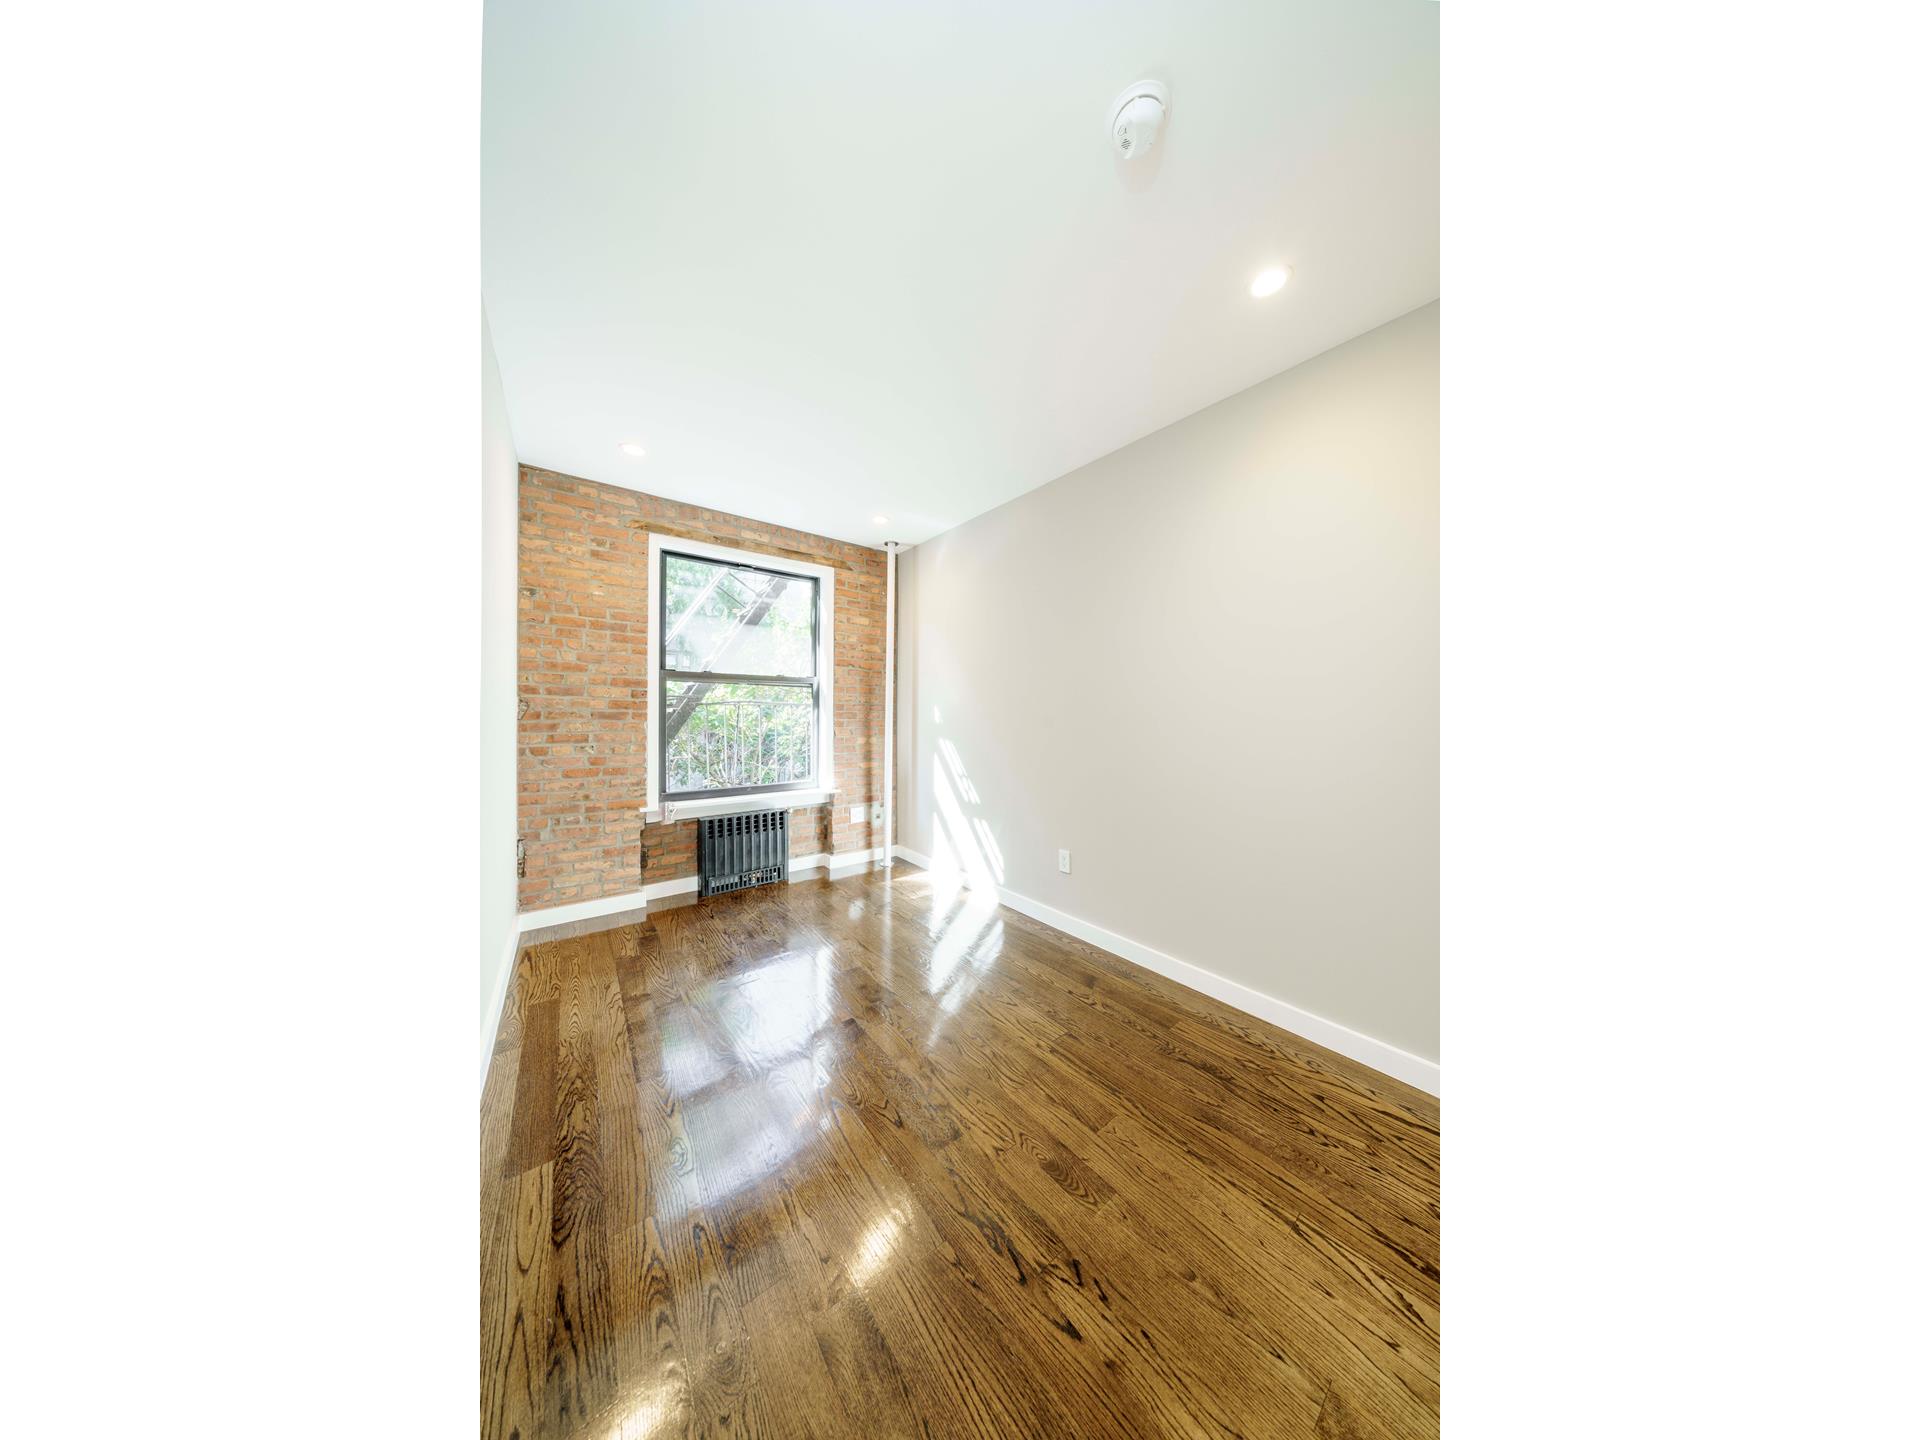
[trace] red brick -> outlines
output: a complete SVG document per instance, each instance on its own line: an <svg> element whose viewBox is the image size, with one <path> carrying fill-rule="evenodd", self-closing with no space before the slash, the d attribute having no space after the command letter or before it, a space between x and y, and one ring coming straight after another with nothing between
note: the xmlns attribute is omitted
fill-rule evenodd
<svg viewBox="0 0 1920 1440"><path fill-rule="evenodd" d="M885 585L885 552L526 466L520 476L519 691L527 708L519 723L519 829L527 845L527 873L519 888L523 910L636 891L645 882L689 876L697 870L693 823L639 827L646 791L648 533L671 534L835 567L834 734L841 804L794 811L791 826L793 856L863 850L873 842L871 826L849 822L851 804L872 804L879 792L882 739Z"/></svg>

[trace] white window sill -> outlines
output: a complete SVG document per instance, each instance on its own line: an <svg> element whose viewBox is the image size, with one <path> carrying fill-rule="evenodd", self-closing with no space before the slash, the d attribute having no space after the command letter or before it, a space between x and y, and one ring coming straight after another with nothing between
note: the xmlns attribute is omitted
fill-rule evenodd
<svg viewBox="0 0 1920 1440"><path fill-rule="evenodd" d="M702 817L776 809L790 810L832 803L839 792L833 789L812 789L723 797L710 799L669 801L646 810L643 817L646 824L674 823Z"/></svg>

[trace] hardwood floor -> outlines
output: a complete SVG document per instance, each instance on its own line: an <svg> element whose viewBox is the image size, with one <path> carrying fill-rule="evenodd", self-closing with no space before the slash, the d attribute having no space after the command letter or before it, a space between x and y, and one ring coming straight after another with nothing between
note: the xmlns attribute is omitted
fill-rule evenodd
<svg viewBox="0 0 1920 1440"><path fill-rule="evenodd" d="M1438 1106L1431 1098L903 863L892 876L763 888L656 915L639 925L533 946L521 957L482 1103L481 1430L488 1437L1078 1436L1419 1437L1438 1433Z"/></svg>

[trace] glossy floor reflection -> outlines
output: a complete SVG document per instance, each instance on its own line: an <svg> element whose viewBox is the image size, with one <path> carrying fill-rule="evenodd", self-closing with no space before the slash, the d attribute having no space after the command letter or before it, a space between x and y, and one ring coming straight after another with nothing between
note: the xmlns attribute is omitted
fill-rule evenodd
<svg viewBox="0 0 1920 1440"><path fill-rule="evenodd" d="M663 913L635 927L533 947L521 958L482 1107L482 1434L489 1436L1261 1436L1408 1437L1438 1433L1438 1106L1429 1098L999 906L986 895L902 865L893 876L771 887Z"/></svg>

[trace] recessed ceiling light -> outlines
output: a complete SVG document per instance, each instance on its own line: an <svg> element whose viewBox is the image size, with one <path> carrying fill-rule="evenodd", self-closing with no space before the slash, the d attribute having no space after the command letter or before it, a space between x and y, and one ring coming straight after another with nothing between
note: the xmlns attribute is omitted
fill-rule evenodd
<svg viewBox="0 0 1920 1440"><path fill-rule="evenodd" d="M1279 266L1262 271L1254 279L1251 285L1251 294L1256 298L1265 298L1279 291L1289 280L1291 272L1289 267Z"/></svg>
<svg viewBox="0 0 1920 1440"><path fill-rule="evenodd" d="M646 452L643 446L636 442L624 442L619 447L624 454L634 458L644 458Z"/></svg>
<svg viewBox="0 0 1920 1440"><path fill-rule="evenodd" d="M877 526L885 526L890 523L888 517L881 515L874 515L871 522Z"/></svg>

